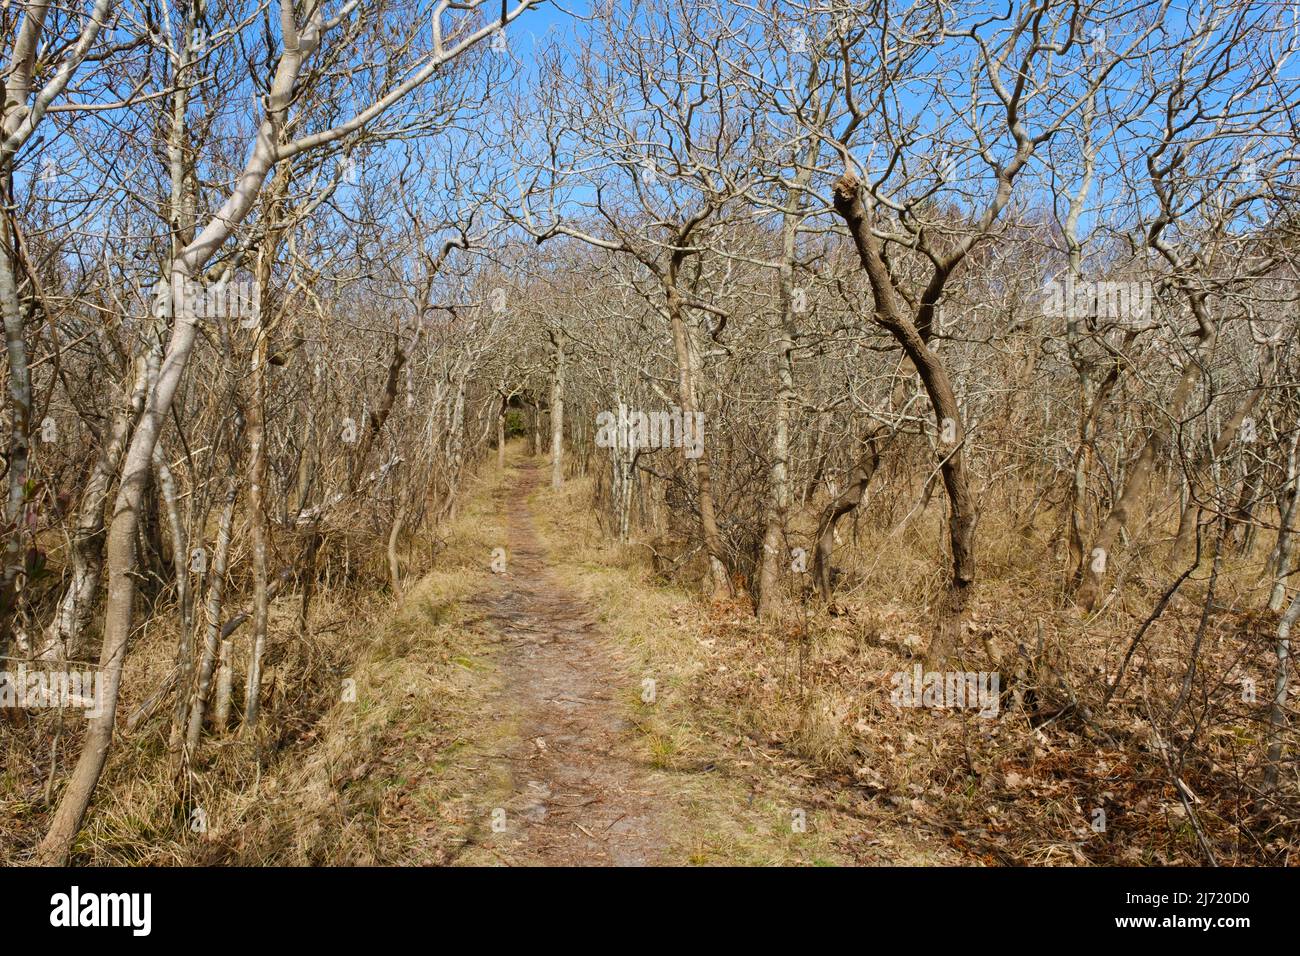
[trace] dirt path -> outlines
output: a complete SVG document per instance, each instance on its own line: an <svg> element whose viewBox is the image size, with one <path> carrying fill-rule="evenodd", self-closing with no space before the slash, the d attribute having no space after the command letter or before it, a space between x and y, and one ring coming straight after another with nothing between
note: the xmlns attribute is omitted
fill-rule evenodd
<svg viewBox="0 0 1300 956"><path fill-rule="evenodd" d="M366 647L354 670L355 699L337 704L304 765L265 786L283 797L256 803L261 817L241 835L250 856L303 864L457 866L602 865L816 865L950 862L954 852L885 805L877 805L840 780L826 780L795 753L745 724L746 718L695 694L703 674L728 671L716 653L716 615L696 608L689 595L662 586L609 550L585 543L595 535L582 510L588 491L572 484L559 494L543 488L545 466L516 454L508 467L474 483L441 566L410 586L390 617L356 639ZM506 548L505 570L489 573L489 553ZM655 695L642 699L642 680L654 680Z"/></svg>
<svg viewBox="0 0 1300 956"><path fill-rule="evenodd" d="M483 619L503 640L499 666L500 685L491 703L494 719L510 724L503 751L488 759L509 792L493 810L493 833L482 842L502 862L514 865L641 865L657 863L665 845L656 809L664 806L663 783L635 758L630 736L633 730L617 701L635 690L636 680L616 670L588 607L558 583L548 570L528 498L541 480L536 464L523 463L518 480L508 488L507 570L497 576L497 586L482 598Z"/></svg>

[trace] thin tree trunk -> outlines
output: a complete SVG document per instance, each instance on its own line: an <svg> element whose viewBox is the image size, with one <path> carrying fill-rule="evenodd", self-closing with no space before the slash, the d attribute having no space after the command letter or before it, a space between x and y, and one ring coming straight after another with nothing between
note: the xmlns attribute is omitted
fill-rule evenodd
<svg viewBox="0 0 1300 956"><path fill-rule="evenodd" d="M238 489L237 481L232 475L219 523L215 551L209 569L209 584L204 641L195 676L189 709L185 751L187 761L193 761L197 755L203 723L211 693L213 674L218 655L218 647L221 636L220 619Z"/></svg>
<svg viewBox="0 0 1300 956"><path fill-rule="evenodd" d="M25 305L19 297L17 240L6 213L3 217L4 232L0 237L0 308L2 312L7 350L9 395L11 408L7 455L7 490L4 514L5 532L4 566L0 590L0 656L7 654L17 612L18 582L24 563L23 539L26 532L26 507L32 401L30 373L25 340ZM0 197L7 197L9 192L6 183Z"/></svg>
<svg viewBox="0 0 1300 956"><path fill-rule="evenodd" d="M696 483L702 536L709 563L709 577L714 598L730 597L733 593L724 558L719 530L717 525L708 448L702 433L693 438L703 453L696 459L684 459L693 467ZM683 255L682 250L675 250L671 258L668 276L665 283L667 306L679 376L679 393L682 411L683 427L694 427L698 410L694 372L695 360L683 312L683 304L676 286L676 277Z"/></svg>
<svg viewBox="0 0 1300 956"><path fill-rule="evenodd" d="M1286 475L1279 512L1280 518L1272 564L1273 582L1268 604L1269 610L1276 611L1281 609L1285 599L1286 583L1293 546L1294 536L1291 530L1300 500L1300 486L1297 482L1298 456L1300 449L1300 430L1293 435L1287 458Z"/></svg>
<svg viewBox="0 0 1300 956"><path fill-rule="evenodd" d="M141 410L148 385L146 364L141 356L136 359L133 372L134 385L130 394L117 402L111 423L82 496L72 537L70 581L61 598L38 655L42 657L78 658L82 655L81 638L90 621L103 570L105 529L105 505L110 487L123 458L132 423Z"/></svg>
<svg viewBox="0 0 1300 956"><path fill-rule="evenodd" d="M387 547L387 556L391 585L394 596L400 595L402 587L400 565L398 551L398 545L406 517L405 506L403 505L398 508L389 532Z"/></svg>
<svg viewBox="0 0 1300 956"><path fill-rule="evenodd" d="M323 541L323 535L320 529L320 515L311 518L308 530L308 543L304 550L302 580L302 588L298 619L298 631L300 639L308 636L308 625L311 605L315 590L317 574L317 556Z"/></svg>
<svg viewBox="0 0 1300 956"><path fill-rule="evenodd" d="M1266 461L1260 458L1248 465L1241 486L1237 501L1232 510L1230 520L1232 527L1230 543L1233 550L1248 556L1254 546L1256 538L1255 511Z"/></svg>
<svg viewBox="0 0 1300 956"><path fill-rule="evenodd" d="M555 366L552 387L550 416L551 432L552 488L558 490L563 486L564 476L564 453L563 444L565 381L565 354L563 344L563 331L551 337L554 344Z"/></svg>
<svg viewBox="0 0 1300 956"><path fill-rule="evenodd" d="M796 401L793 355L798 334L794 284L794 264L798 228L801 222L803 189L811 178L811 168L820 144L814 142L806 162L801 165L795 181L786 193L787 207L782 216L782 256L779 277L779 321L776 341L778 382L770 452L769 487L764 535L759 567L757 612L760 617L770 617L775 609L775 598L785 551L783 544L791 497L789 484L790 426Z"/></svg>
<svg viewBox="0 0 1300 956"><path fill-rule="evenodd" d="M276 257L280 232L271 230L258 256L256 277L259 300L252 353L251 386L252 393L247 415L249 496L249 519L251 524L254 598L253 630L247 668L243 727L249 731L256 726L260 713L262 666L268 632L268 549L270 545L270 532L266 509L265 491L267 479L266 442L266 422L268 342L272 324L268 296L272 266ZM277 180L268 197L268 218L274 218L279 199L286 187L283 180Z"/></svg>
<svg viewBox="0 0 1300 956"><path fill-rule="evenodd" d="M881 424L870 429L864 441L864 451L846 479L843 490L827 506L819 520L812 571L815 584L823 601L830 602L832 595L832 559L835 531L838 521L846 514L858 508L869 484L879 466L882 452L888 436L888 429Z"/></svg>
<svg viewBox="0 0 1300 956"><path fill-rule="evenodd" d="M221 638L219 648L215 692L212 711L213 732L219 735L225 734L229 728L233 683L233 641L228 638Z"/></svg>
<svg viewBox="0 0 1300 956"><path fill-rule="evenodd" d="M175 660L177 674L190 674L193 666L193 623L190 581L188 536L180 513L175 478L166 462L161 443L154 448L154 465L158 486L161 491L172 537L173 569L176 583L179 618L179 630ZM184 693L177 696L177 704L169 740L169 749L174 753L178 752L182 741L181 729L186 719Z"/></svg>
<svg viewBox="0 0 1300 956"><path fill-rule="evenodd" d="M1097 420L1119 378L1121 363L1116 359L1112 364L1109 372L1099 385L1091 402L1087 402L1089 374L1085 368L1079 371L1080 419L1078 431L1078 446L1074 456L1068 512L1069 518L1068 559L1067 567L1071 568L1070 589L1077 588L1086 570L1088 558L1084 543L1087 505L1087 481L1090 470ZM1132 338L1126 340L1125 352Z"/></svg>
<svg viewBox="0 0 1300 956"><path fill-rule="evenodd" d="M846 173L834 185L834 207L847 224L872 289L876 319L896 338L918 372L931 403L941 433L951 448L943 457L940 468L950 507L948 530L952 556L952 569L948 591L939 613L938 623L929 652L930 665L939 666L959 643L976 577L974 542L977 511L966 470L964 446L966 436L960 410L945 368L929 347L917 324L903 312L878 239L872 231L870 208L863 202L860 182ZM934 305L923 304L917 320L928 329Z"/></svg>
<svg viewBox="0 0 1300 956"><path fill-rule="evenodd" d="M496 426L497 436L496 440L497 454L497 464L498 470L503 471L506 464L505 429L507 401L503 399L501 408L497 416Z"/></svg>
<svg viewBox="0 0 1300 956"><path fill-rule="evenodd" d="M1268 748L1264 780L1265 790L1276 786L1283 747L1282 736L1287 723L1286 711L1290 649L1290 632L1295 622L1300 616L1300 593L1298 593L1279 622L1275 647L1276 667L1273 703L1270 715L1270 743Z"/></svg>

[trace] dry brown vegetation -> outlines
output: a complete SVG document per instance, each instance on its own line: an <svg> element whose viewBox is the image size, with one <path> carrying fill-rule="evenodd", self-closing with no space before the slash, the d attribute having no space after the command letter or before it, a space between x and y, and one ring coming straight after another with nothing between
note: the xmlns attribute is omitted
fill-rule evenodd
<svg viewBox="0 0 1300 956"><path fill-rule="evenodd" d="M383 834L412 802L412 786L456 743L458 698L473 669L466 663L479 652L463 626L470 610L463 603L485 580L483 556L494 539L490 498L483 494L440 538L438 570L426 574L417 562L428 555L408 554L412 586L398 602L386 588L386 559L375 539L359 545L344 529L329 535L320 555L331 582L314 604L308 637L298 638L291 607L277 607L271 632L281 637L267 663L267 723L257 738L223 737L205 752L203 762L178 779L166 745L166 723L155 717L123 735L105 773L104 798L78 843L78 861L97 865L174 864L309 865L417 861L406 833L394 843ZM0 812L15 825L3 828L3 855L19 859L40 837L47 794L35 783L54 757L47 727L35 719L6 733L4 786L0 790ZM166 676L172 647L164 637L144 635L133 656L122 710L132 715ZM456 796L445 787L424 796L419 825L446 818L445 798ZM175 629L176 617L164 613L154 617L161 635ZM59 748L76 748L76 727L70 722Z"/></svg>
<svg viewBox="0 0 1300 956"><path fill-rule="evenodd" d="M1296 539L1300 500L1300 11L1274 3L1027 0L991 12L981 0L834 0L752 5L713 0L624 0L557 12L540 0L85 2L67 7L22 1L0 9L5 95L0 112L0 294L8 390L0 423L5 499L0 521L0 856L19 863L695 863L1290 864L1298 838L1300 778L1291 631L1300 617ZM992 700L911 706L892 692L906 674L998 684ZM57 679L87 673L93 693L29 693L19 668Z"/></svg>
<svg viewBox="0 0 1300 956"><path fill-rule="evenodd" d="M961 665L988 670L990 650L1007 678L1003 708L995 721L967 711L898 708L890 702L893 675L921 661L940 580L932 570L928 585L915 570L935 566L924 524L941 520L933 505L911 533L863 523L847 535L841 562L856 584L838 598L834 614L795 593L782 619L764 625L745 606L658 602L641 548L611 549L590 524L570 560L601 564L586 573L606 581L592 596L635 623L625 627L645 655L646 674L670 674L680 703L656 724L654 747L675 768L724 773L755 789L772 789L830 831L844 860L882 864L919 862L1006 865L1193 865L1206 863L1288 865L1294 861L1300 805L1293 789L1262 800L1256 788L1267 730L1264 703L1243 703L1240 678L1253 677L1264 688L1272 676L1276 615L1247 610L1257 601L1247 559L1219 582L1222 609L1210 615L1184 703L1175 711L1202 611L1195 586L1149 630L1116 697L1105 710L1100 702L1123 654L1157 598L1155 582L1134 581L1095 619L1058 607L1045 566L1054 549L1049 536L986 528L980 558L987 582L971 614L971 638ZM580 500L571 489L564 525L581 524ZM1096 808L1105 810L1105 832L1094 830Z"/></svg>

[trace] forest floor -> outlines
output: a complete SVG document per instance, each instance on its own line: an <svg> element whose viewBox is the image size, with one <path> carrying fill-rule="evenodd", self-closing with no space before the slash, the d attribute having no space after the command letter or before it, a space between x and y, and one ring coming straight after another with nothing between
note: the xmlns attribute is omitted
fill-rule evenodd
<svg viewBox="0 0 1300 956"><path fill-rule="evenodd" d="M1269 672L1268 622L1233 618L1211 632L1204 672L1221 729L1190 753L1180 779L1198 795L1198 832L1167 776L1163 743L1183 726L1153 723L1179 691L1185 650L1204 626L1198 605L1170 609L1148 637L1144 669L1104 717L1090 717L1073 700L1097 701L1101 661L1114 661L1141 621L1120 607L1093 629L1040 588L1042 554L1027 547L986 565L990 579L971 619L995 654L1038 638L1038 664L1007 676L1027 688L1023 707L1010 695L992 721L973 710L899 707L890 700L893 683L917 658L926 623L925 536L870 545L890 558L832 613L792 594L776 620L758 622L747 603L708 601L653 567L647 542L614 543L602 525L591 476L576 475L552 490L547 465L516 442L503 469L487 461L466 478L457 516L411 542L401 558L410 571L398 596L385 586L387 559L366 529L336 528L321 553L325 574L306 637L298 635L292 601L273 605L265 682L268 716L253 734L213 732L190 770L178 781L167 755L168 713L121 733L75 853L75 862L102 865L1161 865L1201 862L1203 831L1229 862L1289 863L1294 855L1294 804L1246 801L1228 774L1261 752L1259 736L1227 677L1248 647L1261 683ZM60 740L36 721L0 742L0 858L27 859L47 824L49 768ZM143 633L128 663L123 713L135 712L171 668L173 630L164 623Z"/></svg>
<svg viewBox="0 0 1300 956"><path fill-rule="evenodd" d="M399 597L382 588L384 557L343 528L322 551L337 575L317 596L310 635L299 639L288 603L274 605L266 677L268 718L255 735L213 734L180 788L166 757L167 714L120 738L75 853L76 862L104 865L941 865L995 861L923 807L924 784L881 790L872 775L844 771L843 735L860 725L829 705L818 683L840 673L822 650L780 633L757 632L750 608L708 602L654 574L644 546L612 543L592 507L592 479L576 476L554 491L545 464L514 443L505 469L489 461L467 478L457 517L412 545L405 561L433 570L409 576ZM26 858L43 831L48 804L40 792L53 754L36 724L30 736L8 742L10 769L0 773L0 857ZM163 682L170 663L169 629L143 634L128 665L126 713ZM869 770L887 771L897 756L866 757Z"/></svg>
<svg viewBox="0 0 1300 956"><path fill-rule="evenodd" d="M390 624L410 636L396 645L399 654L375 654L362 670L367 675L388 674L389 691L369 688L391 713L382 732L335 727L334 753L371 754L348 773L332 772L338 816L320 826L369 836L335 841L330 862L466 865L541 865L954 863L959 857L935 835L900 824L879 828L838 808L798 761L717 723L687 691L712 642L699 633L691 597L650 580L643 567L581 543L580 491L553 492L536 461L515 455L505 472L484 476L467 517L482 555L473 574L458 577L454 607L445 588L424 582L411 589ZM402 712L391 711L394 687L432 666L442 672L422 691L411 686ZM492 552L505 548L505 570L492 570ZM429 621L423 633L411 623Z"/></svg>

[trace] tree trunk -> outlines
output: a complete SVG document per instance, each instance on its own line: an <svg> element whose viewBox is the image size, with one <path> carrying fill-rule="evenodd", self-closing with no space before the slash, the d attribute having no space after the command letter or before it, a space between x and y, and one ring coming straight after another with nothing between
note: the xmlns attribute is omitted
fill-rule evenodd
<svg viewBox="0 0 1300 956"><path fill-rule="evenodd" d="M272 230L266 239L258 257L256 278L259 300L252 353L251 396L247 413L249 500L249 518L251 526L254 596L253 630L247 668L243 728L249 732L255 727L260 715L262 665L268 633L268 550L270 546L270 531L266 508L265 491L267 479L266 444L266 425L268 341L273 324L268 297L272 269L279 243L279 232ZM283 180L277 180L270 193L268 218L274 219L279 198L285 188Z"/></svg>
<svg viewBox="0 0 1300 956"><path fill-rule="evenodd" d="M1300 593L1298 593L1279 622L1275 647L1276 666L1274 694L1270 717L1270 743L1268 748L1264 778L1264 789L1271 789L1276 785L1283 746L1282 738L1287 722L1287 700L1290 645L1290 632L1295 622L1300 616Z"/></svg>
<svg viewBox="0 0 1300 956"><path fill-rule="evenodd" d="M214 734L224 735L229 728L233 685L233 641L228 638L221 638L219 648L215 692L212 711L212 723Z"/></svg>
<svg viewBox="0 0 1300 956"><path fill-rule="evenodd" d="M1234 550L1244 555L1249 555L1255 544L1257 528L1255 522L1255 512L1265 465L1265 461L1261 458L1249 465L1243 478L1239 495L1230 519L1232 526L1231 545Z"/></svg>
<svg viewBox="0 0 1300 956"><path fill-rule="evenodd" d="M1300 430L1293 435L1287 458L1286 477L1279 505L1279 524L1276 543L1272 557L1273 583L1268 604L1269 610L1276 611L1281 609L1285 599L1286 583L1293 546L1294 536L1291 530L1300 502L1300 486L1297 482L1298 456L1300 449Z"/></svg>
<svg viewBox="0 0 1300 956"><path fill-rule="evenodd" d="M311 519L307 535L308 542L304 550L302 565L302 588L298 619L298 631L300 639L307 637L310 608L316 584L317 572L317 556L323 541L323 535L320 529L320 520L319 515Z"/></svg>
<svg viewBox="0 0 1300 956"><path fill-rule="evenodd" d="M154 465L158 487L162 494L172 538L173 568L177 592L177 603L180 621L175 662L176 674L191 674L193 663L193 627L190 579L188 536L180 513L175 479L167 463L160 443L154 447ZM168 748L176 755L184 738L181 731L185 718L184 695L179 693Z"/></svg>
<svg viewBox="0 0 1300 956"><path fill-rule="evenodd" d="M4 230L0 237L0 307L3 317L8 363L9 396L11 408L7 455L7 491L4 514L5 532L4 566L0 591L0 657L7 654L16 619L18 598L18 580L24 565L23 539L27 531L26 521L32 401L30 373L25 340L25 303L19 298L17 236L10 226L7 212L3 217ZM9 192L6 184L0 196L7 197Z"/></svg>
<svg viewBox="0 0 1300 956"><path fill-rule="evenodd" d="M398 546L405 519L405 505L398 508L389 532L387 546L387 556L391 585L394 596L401 595L401 578Z"/></svg>
<svg viewBox="0 0 1300 956"><path fill-rule="evenodd" d="M112 420L81 499L71 543L71 571L69 583L60 600L38 657L78 658L82 655L81 638L91 619L93 607L102 576L104 553L105 501L124 454L132 423L142 408L148 382L145 363L142 357L136 359L133 372L134 385L130 394L117 402Z"/></svg>
<svg viewBox="0 0 1300 956"><path fill-rule="evenodd" d="M694 471L698 498L701 532L709 564L709 577L714 598L729 597L733 594L723 555L721 539L716 520L709 455L704 435L694 436L703 452L698 459L685 458ZM676 264L670 268L670 277L666 284L667 304L675 353L679 374L679 394L684 428L694 426L698 409L696 395L694 370L695 360L683 313L683 306L675 286ZM674 263L680 263L680 253L674 253Z"/></svg>
<svg viewBox="0 0 1300 956"><path fill-rule="evenodd" d="M948 529L952 558L952 569L948 591L939 610L937 625L928 656L931 666L938 667L959 643L976 574L974 539L977 511L966 470L964 450L965 431L957 401L945 368L929 347L917 325L903 312L878 239L872 231L870 208L863 202L860 182L847 172L834 185L834 207L846 223L873 291L876 320L894 336L918 372L934 410L936 420L947 451L939 466L950 506Z"/></svg>
<svg viewBox="0 0 1300 956"><path fill-rule="evenodd" d="M1087 483L1096 431L1096 422L1119 378L1121 363L1116 359L1089 402L1088 397L1089 373L1085 367L1079 370L1080 417L1078 432L1078 446L1074 455L1070 495L1068 504L1069 526L1067 566L1070 570L1070 589L1077 588L1086 572L1088 560L1084 529L1087 522ZM1130 335L1125 342L1124 352L1133 341Z"/></svg>
<svg viewBox="0 0 1300 956"><path fill-rule="evenodd" d="M554 345L555 365L551 396L550 422L551 426L552 488L558 490L563 486L564 476L564 453L563 444L565 381L565 356L562 330L558 336L552 335Z"/></svg>
<svg viewBox="0 0 1300 956"><path fill-rule="evenodd" d="M505 430L507 401L503 400L501 408L497 416L496 426L497 436L496 440L497 450L497 466L499 471L504 471L506 465Z"/></svg>
<svg viewBox="0 0 1300 956"><path fill-rule="evenodd" d="M828 603L832 596L832 559L835 531L838 521L846 514L858 508L869 484L878 467L889 432L884 425L876 425L868 433L864 441L864 451L846 479L844 488L826 508L819 521L814 555L813 578L822 599Z"/></svg>
<svg viewBox="0 0 1300 956"><path fill-rule="evenodd" d="M211 693L213 675L217 660L221 628L220 619L238 488L237 480L232 476L219 522L216 546L209 569L209 583L204 641L196 672L191 695L185 741L186 761L193 761L197 755L203 723Z"/></svg>
<svg viewBox="0 0 1300 956"><path fill-rule="evenodd" d="M819 144L812 146L808 162L801 166L793 187L786 191L787 208L782 216L782 257L779 278L779 320L776 343L778 383L770 452L769 487L765 527L759 571L757 612L760 617L770 617L775 609L775 597L785 554L783 544L791 497L789 483L789 432L796 400L793 356L798 333L793 272L798 228L801 222L802 190L811 177L811 164L818 148Z"/></svg>

